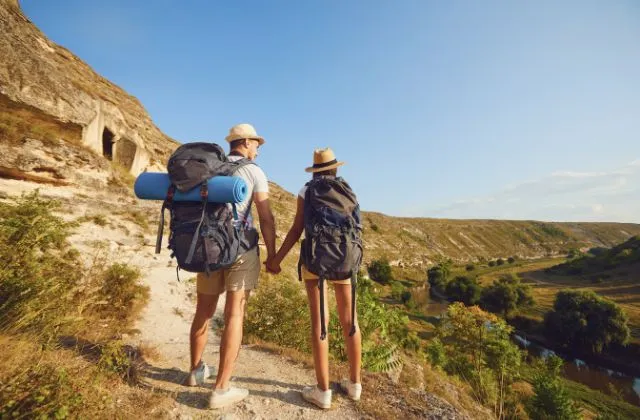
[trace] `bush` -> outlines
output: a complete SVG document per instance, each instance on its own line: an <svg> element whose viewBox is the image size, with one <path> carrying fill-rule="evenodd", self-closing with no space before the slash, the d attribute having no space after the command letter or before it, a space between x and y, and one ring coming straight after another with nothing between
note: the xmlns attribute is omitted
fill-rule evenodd
<svg viewBox="0 0 640 420"><path fill-rule="evenodd" d="M475 269L475 265L473 264L467 264L465 267L466 271L471 272L469 271L474 271Z"/></svg>
<svg viewBox="0 0 640 420"><path fill-rule="evenodd" d="M496 266L496 262L494 260L490 260L492 261L489 261L488 266L490 267L494 267Z"/></svg>
<svg viewBox="0 0 640 420"><path fill-rule="evenodd" d="M288 280L276 281L271 279L261 286L248 302L244 325L244 329L247 336L253 336L280 345L294 348L306 352L310 352L309 336L310 332L309 313L307 300L300 285ZM360 278L358 284L362 282Z"/></svg>
<svg viewBox="0 0 640 420"><path fill-rule="evenodd" d="M379 283L384 284L388 284L393 280L391 268L387 259L383 258L376 260L372 261L367 267L370 278Z"/></svg>
<svg viewBox="0 0 640 420"><path fill-rule="evenodd" d="M428 357L434 365L444 367L445 371L457 375L469 383L472 387L475 397L483 403L493 408L496 417L500 417L501 410L511 391L510 385L518 378L523 357L522 353L510 339L512 328L494 315L486 313L476 306L466 307L460 303L454 303L448 307L447 311L436 331L437 341L433 339L427 349Z"/></svg>
<svg viewBox="0 0 640 420"><path fill-rule="evenodd" d="M597 355L613 344L625 345L630 337L627 314L615 303L599 296L592 291L580 291L564 290L557 294L552 311L547 313L544 320L546 333L548 337L564 347L577 352L587 351Z"/></svg>
<svg viewBox="0 0 640 420"><path fill-rule="evenodd" d="M149 291L147 287L138 284L141 274L138 268L128 266L124 264L116 263L107 268L102 277L102 286L98 294L106 304L101 307L102 314L110 314L115 317L133 320L147 301L149 297Z"/></svg>
<svg viewBox="0 0 640 420"><path fill-rule="evenodd" d="M534 303L529 286L522 284L518 276L514 274L502 277L491 285L482 290L480 304L483 309L496 313L502 313L506 318L510 313L518 308L526 306L530 306Z"/></svg>
<svg viewBox="0 0 640 420"><path fill-rule="evenodd" d="M447 283L445 291L449 300L461 302L468 306L477 303L480 297L481 291L481 287L474 278L463 276L458 276L448 283Z"/></svg>
<svg viewBox="0 0 640 420"><path fill-rule="evenodd" d="M405 288L400 282L396 281L394 281L391 286L391 296L394 300L399 301L401 301L401 297L403 292L404 292Z"/></svg>
<svg viewBox="0 0 640 420"><path fill-rule="evenodd" d="M78 311L86 302L78 297L81 292L82 265L77 252L73 252L66 239L75 225L67 222L51 213L60 207L59 202L43 199L37 191L17 199L14 205L0 204L0 288L0 329L17 333L34 333L46 342L65 332L71 331L79 320L77 316Z"/></svg>
<svg viewBox="0 0 640 420"><path fill-rule="evenodd" d="M499 266L500 266L504 265L505 261L501 258L500 258L496 260L496 264Z"/></svg>
<svg viewBox="0 0 640 420"><path fill-rule="evenodd" d="M430 268L427 272L427 277L430 287L439 292L444 294L444 289L448 281L450 273L450 263L444 262Z"/></svg>
<svg viewBox="0 0 640 420"><path fill-rule="evenodd" d="M515 257L509 257L507 260L507 261L509 264L513 264L515 261Z"/></svg>
<svg viewBox="0 0 640 420"><path fill-rule="evenodd" d="M530 417L535 420L558 419L576 420L582 418L580 411L575 404L570 398L566 388L559 379L560 370L563 363L562 359L556 356L551 356L545 360L543 365L538 367L538 371L533 378L533 388L534 394L527 404L527 411Z"/></svg>

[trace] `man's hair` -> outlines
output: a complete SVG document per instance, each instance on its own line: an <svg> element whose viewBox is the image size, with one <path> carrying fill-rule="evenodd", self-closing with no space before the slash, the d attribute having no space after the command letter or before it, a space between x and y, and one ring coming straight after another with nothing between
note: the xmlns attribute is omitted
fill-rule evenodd
<svg viewBox="0 0 640 420"><path fill-rule="evenodd" d="M333 168L328 170L316 172L313 173L313 178L315 178L321 176L336 176L337 174L337 168Z"/></svg>
<svg viewBox="0 0 640 420"><path fill-rule="evenodd" d="M240 139L230 142L230 149L233 150L237 149L238 148L242 145L243 145L246 140L247 139Z"/></svg>

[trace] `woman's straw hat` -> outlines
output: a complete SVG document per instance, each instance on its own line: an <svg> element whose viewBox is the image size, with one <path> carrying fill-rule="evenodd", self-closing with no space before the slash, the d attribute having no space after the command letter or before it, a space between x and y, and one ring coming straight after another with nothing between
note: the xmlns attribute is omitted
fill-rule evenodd
<svg viewBox="0 0 640 420"><path fill-rule="evenodd" d="M258 135L254 127L249 124L244 123L233 126L230 130L229 135L224 139L230 143L236 140L250 139L259 141L260 146L265 143L264 138Z"/></svg>
<svg viewBox="0 0 640 420"><path fill-rule="evenodd" d="M314 150L313 161L313 166L305 168L305 172L317 172L324 171L336 168L340 166L344 165L345 162L341 162L337 161L334 152L329 148L322 149L318 149Z"/></svg>

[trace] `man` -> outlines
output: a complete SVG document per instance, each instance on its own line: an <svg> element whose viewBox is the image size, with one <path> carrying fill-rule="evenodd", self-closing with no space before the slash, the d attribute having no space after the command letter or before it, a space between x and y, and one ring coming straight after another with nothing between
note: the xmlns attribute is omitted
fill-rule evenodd
<svg viewBox="0 0 640 420"><path fill-rule="evenodd" d="M229 383L234 365L239 353L243 332L243 321L246 302L251 292L257 285L260 270L259 249L257 243L258 234L252 222L251 211L251 204L255 202L260 224L260 228L267 250L267 261L275 256L275 224L268 197L269 190L266 175L256 164L251 163L241 167L233 174L244 179L250 192L245 200L237 205L239 219L245 223L247 240L242 254L231 267L213 272L208 276L204 273L197 274L197 305L190 333L191 371L186 383L192 386L203 383L205 377L209 376L208 366L201 360L206 343L209 322L215 311L219 296L226 291L226 298L224 314L224 329L221 337L219 366L215 385L210 398L210 408L219 408L240 401L248 395L248 389L231 387ZM266 142L250 124L240 124L231 128L226 140L230 145L229 160L234 161L246 158L253 162L258 157L258 148Z"/></svg>

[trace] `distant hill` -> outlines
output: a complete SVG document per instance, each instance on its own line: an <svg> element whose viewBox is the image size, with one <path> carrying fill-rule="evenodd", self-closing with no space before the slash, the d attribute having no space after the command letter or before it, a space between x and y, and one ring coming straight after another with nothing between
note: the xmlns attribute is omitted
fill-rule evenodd
<svg viewBox="0 0 640 420"><path fill-rule="evenodd" d="M640 236L634 236L624 242L617 245L609 249L596 248L592 249L586 254L565 263L552 267L548 271L551 273L563 275L578 275L587 276L601 274L605 274L605 277L610 277L611 273L619 269L640 266Z"/></svg>

